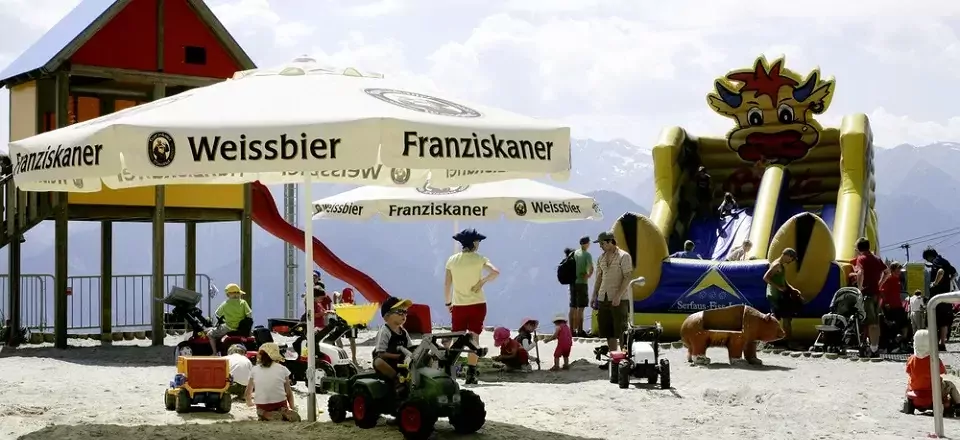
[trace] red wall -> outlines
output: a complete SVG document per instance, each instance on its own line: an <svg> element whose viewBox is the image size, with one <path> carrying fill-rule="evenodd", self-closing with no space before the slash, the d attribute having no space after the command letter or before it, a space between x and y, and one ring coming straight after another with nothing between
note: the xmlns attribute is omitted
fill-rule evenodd
<svg viewBox="0 0 960 440"><path fill-rule="evenodd" d="M195 13L186 0L165 0L164 62L165 72L173 74L177 74L218 78L229 78L237 71L241 69L233 60L204 22ZM206 65L194 65L184 63L184 46L206 47Z"/></svg>
<svg viewBox="0 0 960 440"><path fill-rule="evenodd" d="M73 55L70 62L77 64L147 71L156 71L157 22L156 13L156 0L133 0Z"/></svg>
<svg viewBox="0 0 960 440"><path fill-rule="evenodd" d="M72 63L78 64L146 71L157 71L156 58L156 0L133 0L86 43L71 59ZM207 26L193 10L186 0L164 0L164 73L219 78L228 78L240 69ZM184 51L185 46L206 47L206 65L185 64Z"/></svg>

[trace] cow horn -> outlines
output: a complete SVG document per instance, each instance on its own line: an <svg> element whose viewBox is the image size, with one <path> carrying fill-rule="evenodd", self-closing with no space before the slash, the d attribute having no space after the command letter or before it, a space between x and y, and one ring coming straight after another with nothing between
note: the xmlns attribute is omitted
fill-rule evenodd
<svg viewBox="0 0 960 440"><path fill-rule="evenodd" d="M798 102L803 102L811 96L813 91L815 87L819 81L819 75L814 71L804 84L801 85L794 90L793 95L794 99Z"/></svg>
<svg viewBox="0 0 960 440"><path fill-rule="evenodd" d="M723 85L720 81L716 81L715 86L719 96L721 100L731 107L735 108L739 107L742 103L742 96L738 93L733 92Z"/></svg>

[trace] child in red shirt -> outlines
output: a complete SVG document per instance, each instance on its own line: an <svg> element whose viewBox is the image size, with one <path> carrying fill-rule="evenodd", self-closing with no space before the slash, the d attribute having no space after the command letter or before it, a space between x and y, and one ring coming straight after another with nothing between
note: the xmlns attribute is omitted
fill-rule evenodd
<svg viewBox="0 0 960 440"><path fill-rule="evenodd" d="M567 322L565 315L561 314L555 317L553 321L556 327L555 332L544 340L548 343L556 339L557 345L554 354L555 365L549 371L558 371L560 368L560 358L563 358L563 364L562 369L569 370L569 358L573 343L572 332Z"/></svg>
<svg viewBox="0 0 960 440"><path fill-rule="evenodd" d="M527 350L522 347L518 341L510 337L510 331L504 327L497 327L494 332L494 345L500 348L500 355L493 357L493 360L501 363L509 370L519 370L529 366L529 356Z"/></svg>
<svg viewBox="0 0 960 440"><path fill-rule="evenodd" d="M929 334L928 330L918 330L914 336L914 346L915 354L909 357L906 367L906 372L908 376L908 389L915 391L930 391L932 384L931 375ZM960 392L951 381L940 379L943 396L948 396L953 404L960 404ZM939 370L941 375L946 374L945 366L942 361L938 359L939 365Z"/></svg>

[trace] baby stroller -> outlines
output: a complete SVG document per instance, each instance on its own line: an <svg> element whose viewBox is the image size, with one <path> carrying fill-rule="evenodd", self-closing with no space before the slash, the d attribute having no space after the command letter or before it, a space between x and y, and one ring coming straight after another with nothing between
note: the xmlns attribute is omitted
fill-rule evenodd
<svg viewBox="0 0 960 440"><path fill-rule="evenodd" d="M835 293L830 306L830 312L822 316L820 325L815 326L819 333L810 351L817 351L840 354L851 348L857 348L862 356L865 351L862 341L860 329L865 317L863 298L859 290L854 287L842 287Z"/></svg>

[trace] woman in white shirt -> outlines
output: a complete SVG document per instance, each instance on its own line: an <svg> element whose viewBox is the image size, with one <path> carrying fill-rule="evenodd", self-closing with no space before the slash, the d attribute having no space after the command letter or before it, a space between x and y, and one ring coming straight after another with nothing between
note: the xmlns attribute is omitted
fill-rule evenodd
<svg viewBox="0 0 960 440"><path fill-rule="evenodd" d="M246 393L246 401L249 406L256 406L259 420L270 421L288 421L297 422L301 420L297 412L289 379L290 373L288 369L280 363L283 359L276 343L265 343L260 346L257 364L251 371Z"/></svg>

